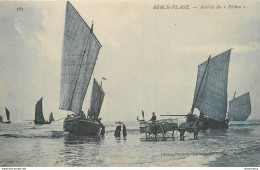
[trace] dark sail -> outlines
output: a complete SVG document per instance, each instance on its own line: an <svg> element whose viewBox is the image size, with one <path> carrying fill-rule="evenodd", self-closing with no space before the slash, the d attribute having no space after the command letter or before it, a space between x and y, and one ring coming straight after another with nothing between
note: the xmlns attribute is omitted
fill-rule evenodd
<svg viewBox="0 0 260 170"><path fill-rule="evenodd" d="M92 92L91 96L90 109L90 113L94 115L96 119L100 116L99 115L103 101L105 94L102 88L98 83L94 77Z"/></svg>
<svg viewBox="0 0 260 170"><path fill-rule="evenodd" d="M99 51L101 46L98 40L93 33L93 26L91 30L89 27L79 14L71 4L70 2L67 2L66 10L65 25L63 44L62 57L61 73L60 104L60 109L71 111L77 114L81 113L83 101L85 97L90 80L95 66Z"/></svg>
<svg viewBox="0 0 260 170"><path fill-rule="evenodd" d="M5 107L7 120L10 120L10 113L8 109L6 108Z"/></svg>
<svg viewBox="0 0 260 170"><path fill-rule="evenodd" d="M235 98L229 102L229 110L228 119L232 121L246 121L251 113L251 105L250 96L249 92L248 92L244 94L236 98Z"/></svg>
<svg viewBox="0 0 260 170"><path fill-rule="evenodd" d="M52 111L49 116L49 122L55 121L54 120Z"/></svg>
<svg viewBox="0 0 260 170"><path fill-rule="evenodd" d="M45 121L43 114L42 105L42 99L44 98L41 98L37 103L35 107L35 122L44 123Z"/></svg>
<svg viewBox="0 0 260 170"><path fill-rule="evenodd" d="M2 116L0 116L0 122L4 121L3 120Z"/></svg>

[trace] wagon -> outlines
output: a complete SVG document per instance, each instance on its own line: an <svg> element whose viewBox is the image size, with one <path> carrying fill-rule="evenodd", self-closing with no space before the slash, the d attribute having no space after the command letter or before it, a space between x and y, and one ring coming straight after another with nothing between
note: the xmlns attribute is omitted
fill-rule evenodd
<svg viewBox="0 0 260 170"><path fill-rule="evenodd" d="M174 139L174 129L175 131L178 127L178 123L177 119L162 119L155 122L151 121L139 121L140 127L140 132L141 134L145 134L145 138L141 138L141 139L146 140L161 140Z"/></svg>

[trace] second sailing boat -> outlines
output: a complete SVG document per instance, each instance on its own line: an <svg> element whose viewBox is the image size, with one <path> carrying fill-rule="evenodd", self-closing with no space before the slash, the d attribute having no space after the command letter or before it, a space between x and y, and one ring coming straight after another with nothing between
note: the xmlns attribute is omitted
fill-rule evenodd
<svg viewBox="0 0 260 170"><path fill-rule="evenodd" d="M229 108L228 119L231 121L246 121L251 113L251 105L250 96L249 92L248 92L244 94L235 98L235 95L234 98L230 101L229 102Z"/></svg>
<svg viewBox="0 0 260 170"><path fill-rule="evenodd" d="M228 76L228 72L230 57L231 49L230 49L212 58L210 56L209 59L198 66L197 80L195 90L193 102L192 107L190 112L187 116L187 120L186 121L192 125L199 119L201 124L199 129L224 129L228 128L228 120L226 119L227 107L227 92ZM199 118L196 117L193 113L196 107L200 112Z"/></svg>

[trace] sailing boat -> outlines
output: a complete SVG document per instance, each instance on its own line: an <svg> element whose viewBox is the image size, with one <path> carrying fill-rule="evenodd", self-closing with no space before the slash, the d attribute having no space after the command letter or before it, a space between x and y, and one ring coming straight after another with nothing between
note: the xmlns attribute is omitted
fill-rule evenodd
<svg viewBox="0 0 260 170"><path fill-rule="evenodd" d="M195 90L193 102L191 110L187 117L188 119L193 117L193 112L196 107L200 112L199 120L204 123L205 129L224 129L228 128L228 121L226 120L227 106L227 95L228 73L229 63L230 59L231 49L230 49L212 58L209 56L208 60L199 65L198 68L197 80Z"/></svg>
<svg viewBox="0 0 260 170"><path fill-rule="evenodd" d="M8 109L6 108L5 108L7 120L8 121L4 122L0 121L4 124L10 124L11 123L10 118L10 113ZM1 120L2 120L2 116L0 119Z"/></svg>
<svg viewBox="0 0 260 170"><path fill-rule="evenodd" d="M93 22L91 28L89 27L83 19L70 2L67 2L66 9L65 25L63 45L62 59L61 76L60 105L60 109L74 112L75 114L69 115L65 118L63 126L65 131L79 135L95 136L99 134L101 124L99 119L98 119L100 111L104 96L104 92L98 83L94 78L91 100L90 108L87 118L82 110L82 106L93 72L101 45L97 38L93 33Z"/></svg>
<svg viewBox="0 0 260 170"><path fill-rule="evenodd" d="M53 113L51 112L49 116L49 122L55 121L53 117Z"/></svg>
<svg viewBox="0 0 260 170"><path fill-rule="evenodd" d="M236 98L235 97L230 101L229 102L229 108L228 119L231 121L246 121L251 113L251 105L250 96L249 92L246 93Z"/></svg>
<svg viewBox="0 0 260 170"><path fill-rule="evenodd" d="M43 98L41 98L37 103L35 107L35 118L34 123L37 124L49 124L52 122L49 122L45 121L43 114L42 103Z"/></svg>

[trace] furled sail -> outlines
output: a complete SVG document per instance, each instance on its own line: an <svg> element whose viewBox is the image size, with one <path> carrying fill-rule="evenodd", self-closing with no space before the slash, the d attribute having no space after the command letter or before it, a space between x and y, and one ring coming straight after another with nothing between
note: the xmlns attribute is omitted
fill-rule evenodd
<svg viewBox="0 0 260 170"><path fill-rule="evenodd" d="M98 40L93 33L93 27L90 29L89 27L71 4L70 2L67 2L66 10L65 25L62 56L61 77L60 104L60 109L71 111L75 112L77 114L81 112L83 102L96 62L101 45Z"/></svg>
<svg viewBox="0 0 260 170"><path fill-rule="evenodd" d="M92 92L91 96L90 109L90 113L94 115L96 119L100 116L99 115L103 101L105 94L102 88L98 83L94 77Z"/></svg>
<svg viewBox="0 0 260 170"><path fill-rule="evenodd" d="M229 110L228 119L232 121L246 121L251 113L251 105L250 96L249 92L248 92L230 101L229 102Z"/></svg>
<svg viewBox="0 0 260 170"><path fill-rule="evenodd" d="M224 52L214 57L203 63L198 66L198 71L195 92L193 101L192 112L194 108L198 108L201 112L209 117L218 121L222 121L225 120L227 109L227 92L228 76L228 72L230 57L231 49Z"/></svg>
<svg viewBox="0 0 260 170"><path fill-rule="evenodd" d="M43 98L41 98L37 103L35 109L35 122L45 122L44 116L43 116L42 101Z"/></svg>
<svg viewBox="0 0 260 170"><path fill-rule="evenodd" d="M49 122L55 121L54 120L52 111L49 116Z"/></svg>
<svg viewBox="0 0 260 170"><path fill-rule="evenodd" d="M8 109L6 108L5 107L7 120L10 120L10 113Z"/></svg>

